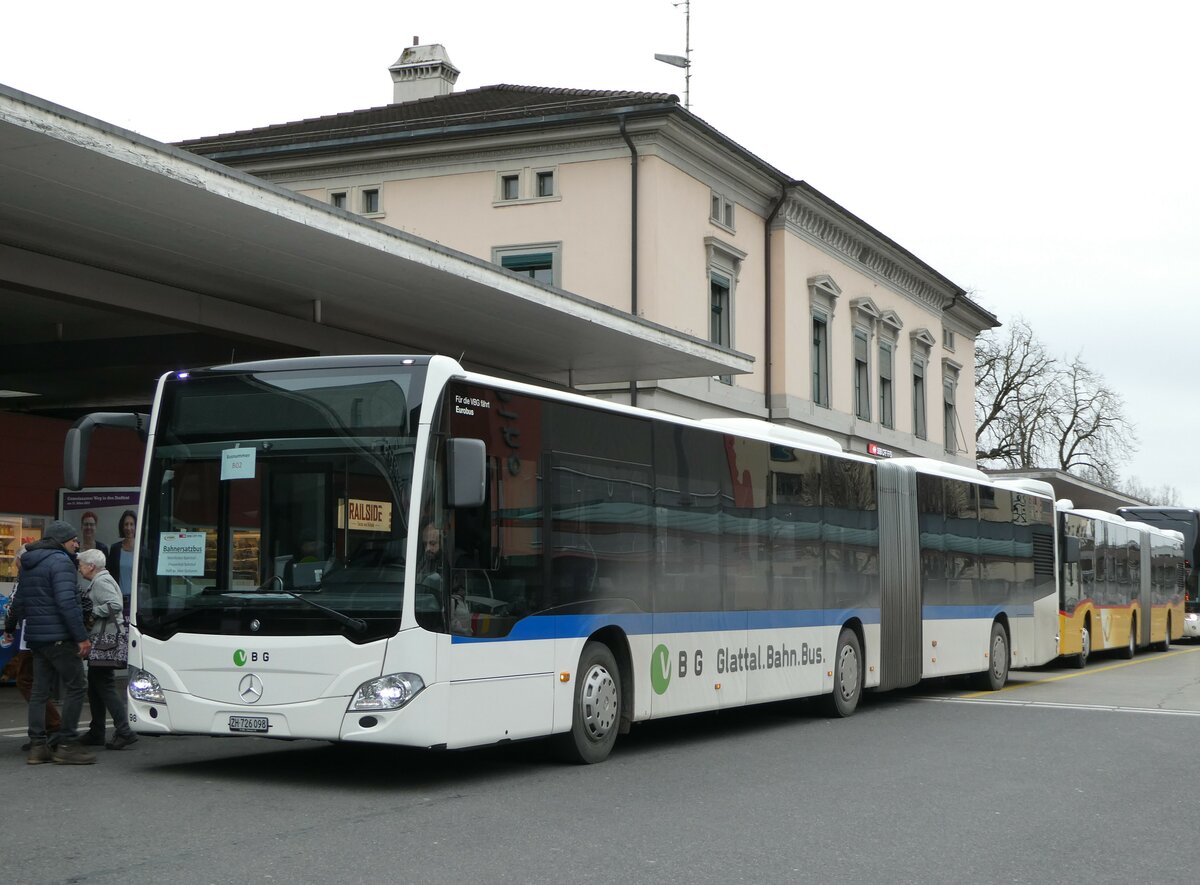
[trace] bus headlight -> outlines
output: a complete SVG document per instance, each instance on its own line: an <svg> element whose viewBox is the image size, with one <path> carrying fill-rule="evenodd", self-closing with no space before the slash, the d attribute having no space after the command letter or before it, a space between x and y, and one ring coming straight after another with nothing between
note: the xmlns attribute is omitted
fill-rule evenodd
<svg viewBox="0 0 1200 885"><path fill-rule="evenodd" d="M135 669L131 674L128 686L128 692L131 698L149 703L166 704L165 695L158 681L154 675L146 671Z"/></svg>
<svg viewBox="0 0 1200 885"><path fill-rule="evenodd" d="M371 680L361 685L357 690L348 708L353 711L374 711L393 710L402 708L424 689L424 683L419 675L412 673L397 673Z"/></svg>

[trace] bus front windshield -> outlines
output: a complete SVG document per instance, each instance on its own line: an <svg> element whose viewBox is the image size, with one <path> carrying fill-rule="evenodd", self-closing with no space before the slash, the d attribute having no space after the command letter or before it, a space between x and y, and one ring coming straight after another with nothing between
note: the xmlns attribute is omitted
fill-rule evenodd
<svg viewBox="0 0 1200 885"><path fill-rule="evenodd" d="M146 486L135 619L141 632L163 640L178 632L235 635L342 635L356 644L393 635L400 627L411 485L424 368L373 367L239 373L212 371L169 379L164 389Z"/></svg>

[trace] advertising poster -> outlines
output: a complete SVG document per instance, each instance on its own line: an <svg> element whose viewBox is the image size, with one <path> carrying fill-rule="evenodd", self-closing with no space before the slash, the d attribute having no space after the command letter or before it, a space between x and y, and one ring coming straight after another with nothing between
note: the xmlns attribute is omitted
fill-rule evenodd
<svg viewBox="0 0 1200 885"><path fill-rule="evenodd" d="M114 488L85 489L78 491L59 490L59 518L73 526L80 532L81 549L87 549L90 541L103 546L106 550L115 545L119 546L122 539L120 522L122 515L128 511L139 512L140 492L138 488Z"/></svg>

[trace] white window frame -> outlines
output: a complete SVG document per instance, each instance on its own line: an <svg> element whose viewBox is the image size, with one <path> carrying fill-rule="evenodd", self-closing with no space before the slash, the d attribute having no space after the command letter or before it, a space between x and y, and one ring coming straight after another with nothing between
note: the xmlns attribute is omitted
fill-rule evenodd
<svg viewBox="0 0 1200 885"><path fill-rule="evenodd" d="M559 168L556 164L549 166L499 169L496 174L493 204L496 207L555 201L561 200ZM549 175L552 183L552 193L544 196L538 195L537 190L541 177ZM516 196L505 197L505 181L515 179Z"/></svg>
<svg viewBox="0 0 1200 885"><path fill-rule="evenodd" d="M341 189L331 189L327 191L328 201L330 205L334 208L345 210L349 209L349 202L350 194L348 189L343 188ZM342 200L340 205L336 202L339 198Z"/></svg>
<svg viewBox="0 0 1200 885"><path fill-rule="evenodd" d="M913 434L916 439L928 440L928 399L930 358L932 349L938 342L926 328L918 328L909 335L913 383ZM921 377L921 396L918 402L916 378Z"/></svg>
<svg viewBox="0 0 1200 885"><path fill-rule="evenodd" d="M942 358L943 399L943 420L944 448L947 454L957 454L961 451L958 447L958 433L957 390L962 368L962 365L948 358Z"/></svg>
<svg viewBox="0 0 1200 885"><path fill-rule="evenodd" d="M719 227L732 233L736 233L736 202L715 190L711 190L710 195L710 210L709 221Z"/></svg>
<svg viewBox="0 0 1200 885"><path fill-rule="evenodd" d="M549 253L551 257L551 285L557 288L562 288L562 241L547 242L526 244L517 244L493 247L491 251L491 259L494 264L502 266L504 257L516 257L537 255L545 253Z"/></svg>
<svg viewBox="0 0 1200 885"><path fill-rule="evenodd" d="M370 184L354 187L354 198L358 214L367 217L375 218L385 215L383 196L383 187L379 184ZM373 191L376 195L376 207L372 212L365 209L366 194Z"/></svg>
<svg viewBox="0 0 1200 885"><path fill-rule="evenodd" d="M821 384L822 389L816 392L823 396L825 400L814 399L814 404L826 408L831 408L831 369L830 348L832 339L833 319L838 299L843 291L829 274L820 274L807 278L810 307L809 335L810 345L810 375L813 379L814 385ZM823 354L817 352L815 341L815 327L818 322L823 324L825 332L825 348Z"/></svg>
<svg viewBox="0 0 1200 885"><path fill-rule="evenodd" d="M830 409L830 362L829 353L830 331L830 317L824 311L812 309L810 320L810 331L812 340L810 354L810 376L812 380L812 395L814 405ZM817 336L818 324L823 331L823 340L818 343Z"/></svg>
<svg viewBox="0 0 1200 885"><path fill-rule="evenodd" d="M743 262L748 254L719 238L709 236L704 238L706 257L706 302L709 313L708 338L712 342L732 349L736 340L736 326L737 284ZM727 331L729 341L725 342L716 341L712 336L711 317L713 284L719 281L727 287L727 306L724 327ZM724 384L732 384L733 380L731 375L713 376Z"/></svg>
<svg viewBox="0 0 1200 885"><path fill-rule="evenodd" d="M956 348L956 334L954 330L943 325L942 336L942 346L946 351L954 352Z"/></svg>
<svg viewBox="0 0 1200 885"><path fill-rule="evenodd" d="M895 359L896 352L894 343L880 338L878 345L878 365L877 369L879 402L879 422L882 427L894 428L895 419L894 414L894 404L895 400L894 389Z"/></svg>
<svg viewBox="0 0 1200 885"><path fill-rule="evenodd" d="M894 310L885 310L880 313L877 323L879 360L878 372L879 382L879 424L889 429L895 429L896 373L899 335L903 327L903 322ZM885 386L884 369L885 363L883 354L885 350L889 353L890 373Z"/></svg>

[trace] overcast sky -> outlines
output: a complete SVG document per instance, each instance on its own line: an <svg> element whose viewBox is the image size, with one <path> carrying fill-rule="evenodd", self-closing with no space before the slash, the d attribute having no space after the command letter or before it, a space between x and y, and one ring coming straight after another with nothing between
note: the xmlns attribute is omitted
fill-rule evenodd
<svg viewBox="0 0 1200 885"><path fill-rule="evenodd" d="M1141 449L1124 471L1148 486L1173 485L1188 506L1200 506L1200 478L1192 454L1200 434L1200 408L1192 384L1200 334L1200 185L1196 87L1198 10L1185 2L916 2L833 0L692 0L690 110L787 175L805 180L961 286L1004 322L1028 319L1053 355L1080 355L1124 397ZM0 82L156 139L172 141L390 103L389 66L414 39L443 44L461 73L458 90L496 84L673 92L684 98L684 71L653 60L653 54L685 52L685 7L667 1L463 0L421 4L359 0L180 4L131 0L108 4L65 0L52 4L12 3L3 15L7 38L0 52Z"/></svg>

